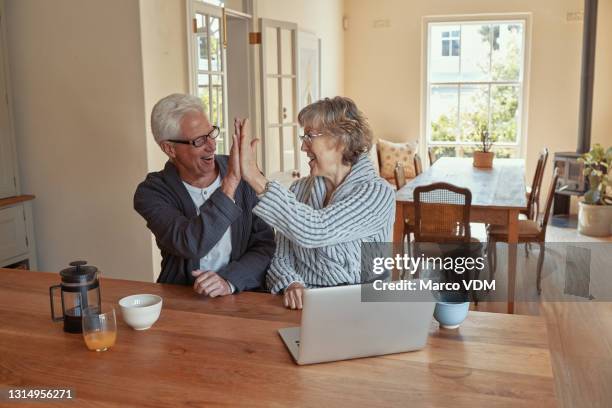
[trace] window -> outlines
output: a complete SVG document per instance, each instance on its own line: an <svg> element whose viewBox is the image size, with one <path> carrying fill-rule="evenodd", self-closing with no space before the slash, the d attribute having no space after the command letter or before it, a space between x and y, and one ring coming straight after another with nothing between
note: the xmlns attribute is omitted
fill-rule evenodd
<svg viewBox="0 0 612 408"><path fill-rule="evenodd" d="M203 106L211 124L218 126L221 130L220 135L217 139L217 153L222 154L227 153L227 99L225 53L222 41L223 23L221 8L198 1L192 2L193 18L193 32L189 32L190 38L191 68L192 72L192 92L201 98Z"/></svg>
<svg viewBox="0 0 612 408"><path fill-rule="evenodd" d="M442 33L442 56L459 56L460 49L459 36L459 31L447 31Z"/></svg>
<svg viewBox="0 0 612 408"><path fill-rule="evenodd" d="M444 22L429 22L427 29L427 73L426 144L434 149L437 156L470 157L478 146L481 134L487 131L495 143L493 149L498 157L516 157L520 155L521 133L521 110L523 105L524 47L525 20L506 20L500 21Z"/></svg>

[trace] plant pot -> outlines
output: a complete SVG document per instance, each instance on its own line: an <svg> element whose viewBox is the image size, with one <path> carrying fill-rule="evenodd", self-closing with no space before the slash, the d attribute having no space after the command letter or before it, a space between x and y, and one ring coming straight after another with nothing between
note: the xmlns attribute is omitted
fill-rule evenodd
<svg viewBox="0 0 612 408"><path fill-rule="evenodd" d="M473 155L473 166L479 168L492 168L494 154L493 152L489 152L475 151Z"/></svg>
<svg viewBox="0 0 612 408"><path fill-rule="evenodd" d="M581 234L594 237L606 237L612 235L612 206L587 204L581 201L579 202L578 223L578 230Z"/></svg>

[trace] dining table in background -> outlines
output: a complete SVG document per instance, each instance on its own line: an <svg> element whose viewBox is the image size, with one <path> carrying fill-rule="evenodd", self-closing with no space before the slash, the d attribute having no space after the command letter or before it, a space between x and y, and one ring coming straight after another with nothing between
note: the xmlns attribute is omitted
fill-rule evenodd
<svg viewBox="0 0 612 408"><path fill-rule="evenodd" d="M416 187L439 182L446 182L462 188L468 188L472 195L470 218L471 222L506 226L508 231L508 296L507 309L508 313L514 313L514 281L516 274L519 212L527 207L525 177L525 165L523 159L494 159L492 168L486 169L473 167L472 158L461 158L443 157L435 161L432 166L410 181L403 187L396 192L396 212L393 235L393 242L402 242L405 216L414 217L414 207L413 192Z"/></svg>
<svg viewBox="0 0 612 408"><path fill-rule="evenodd" d="M52 323L49 308L49 286L59 283L59 274L0 269L0 388L72 388L75 400L66 406L126 407L210 406L373 407L411 406L416 407L451 406L457 408L487 406L503 407L556 406L546 325L542 317L472 312L458 330L441 330L433 320L427 345L419 351L308 366L296 366L277 332L279 328L299 325L302 313L283 308L280 296L249 292L212 299L195 294L191 287L101 278L102 305L115 305L122 296L149 292L163 297L163 307L160 318L150 330L134 331L117 316L117 343L107 352L88 351L81 335L64 333L61 323ZM14 406L41 406L40 402L22 402Z"/></svg>

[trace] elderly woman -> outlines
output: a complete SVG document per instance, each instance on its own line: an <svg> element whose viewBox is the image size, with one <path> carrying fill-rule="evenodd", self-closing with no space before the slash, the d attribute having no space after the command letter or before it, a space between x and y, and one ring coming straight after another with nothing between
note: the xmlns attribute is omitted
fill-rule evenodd
<svg viewBox="0 0 612 408"><path fill-rule="evenodd" d="M390 185L378 176L367 154L372 145L372 132L364 116L349 97L324 98L304 108L298 115L299 124L304 130L301 149L309 158L310 176L297 180L288 190L275 181L268 181L257 168L254 155L255 141L249 142L242 125L240 157L242 177L255 191L261 199L252 211L276 230L276 250L267 274L266 283L272 293L284 293L284 305L293 309L302 307L303 288L361 283L361 242L390 242L395 208L394 193Z"/></svg>

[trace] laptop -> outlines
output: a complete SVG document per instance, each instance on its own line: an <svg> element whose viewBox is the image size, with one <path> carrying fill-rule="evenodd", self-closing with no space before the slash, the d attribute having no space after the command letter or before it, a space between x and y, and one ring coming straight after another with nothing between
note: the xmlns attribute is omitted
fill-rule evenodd
<svg viewBox="0 0 612 408"><path fill-rule="evenodd" d="M403 301L375 302L362 302L362 289L371 290L373 285L353 285L304 290L301 327L284 328L279 330L279 334L296 362L300 365L334 361L412 351L422 349L426 344L435 305L434 297L430 292L404 293Z"/></svg>

